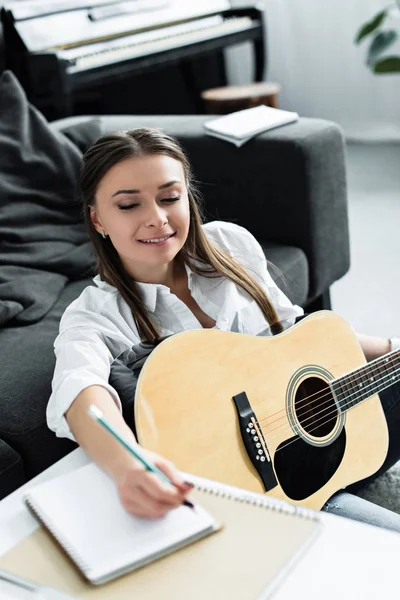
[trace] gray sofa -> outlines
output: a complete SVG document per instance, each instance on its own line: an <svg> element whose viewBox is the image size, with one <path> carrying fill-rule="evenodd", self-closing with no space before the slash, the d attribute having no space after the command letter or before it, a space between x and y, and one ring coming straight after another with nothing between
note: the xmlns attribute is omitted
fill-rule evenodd
<svg viewBox="0 0 400 600"><path fill-rule="evenodd" d="M296 123L262 134L239 149L227 143L204 135L203 124L207 117L151 116L109 116L98 119L101 132L145 126L160 127L180 140L188 153L205 199L206 216L208 220L219 219L234 221L248 228L260 241L267 257L278 269L272 268L272 274L292 300L310 311L329 307L329 287L346 273L349 267L349 244L344 145L341 131L334 123L319 120L301 119ZM58 438L46 428L45 413L54 366L53 341L57 334L60 317L67 306L92 280L93 271L79 278L63 274L63 285L41 317L20 323L12 319L0 328L0 499L73 449L75 445L68 440ZM92 117L76 117L48 124L51 130L74 131L73 142L83 150L92 139L79 140L79 128L90 122ZM1 253L0 278L6 262L7 253Z"/></svg>

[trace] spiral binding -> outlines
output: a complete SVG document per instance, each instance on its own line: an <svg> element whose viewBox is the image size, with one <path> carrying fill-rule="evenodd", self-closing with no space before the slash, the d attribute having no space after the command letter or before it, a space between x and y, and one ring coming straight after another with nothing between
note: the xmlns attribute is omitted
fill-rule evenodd
<svg viewBox="0 0 400 600"><path fill-rule="evenodd" d="M258 493L250 491L212 480L207 479L190 474L185 474L185 479L194 484L195 488L201 491L210 493L214 495L241 502L258 506L263 508L267 508L278 512L316 521L320 520L317 511L300 506L291 504L285 501L280 500Z"/></svg>
<svg viewBox="0 0 400 600"><path fill-rule="evenodd" d="M47 528L58 543L61 547L70 557L80 569L86 575L92 571L90 567L79 555L75 553L73 548L67 543L65 539L57 530L49 520L42 515L40 510L27 494L24 498L24 500L29 507L36 516L41 523Z"/></svg>

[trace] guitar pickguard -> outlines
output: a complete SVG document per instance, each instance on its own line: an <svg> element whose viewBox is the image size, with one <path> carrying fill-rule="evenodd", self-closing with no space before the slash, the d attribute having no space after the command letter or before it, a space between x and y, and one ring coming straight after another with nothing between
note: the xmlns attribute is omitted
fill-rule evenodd
<svg viewBox="0 0 400 600"><path fill-rule="evenodd" d="M340 466L345 452L346 442L346 435L344 427L339 436L328 446L317 447L310 444L297 435L286 440L278 446L274 459L275 471L283 491L291 499L297 501L304 500L316 492L332 478Z"/></svg>

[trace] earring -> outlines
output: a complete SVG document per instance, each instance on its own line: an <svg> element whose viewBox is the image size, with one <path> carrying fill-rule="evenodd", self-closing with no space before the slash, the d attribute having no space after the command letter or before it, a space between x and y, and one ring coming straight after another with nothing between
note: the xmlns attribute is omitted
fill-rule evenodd
<svg viewBox="0 0 400 600"><path fill-rule="evenodd" d="M103 229L100 233L102 236L104 240L106 237L104 230Z"/></svg>

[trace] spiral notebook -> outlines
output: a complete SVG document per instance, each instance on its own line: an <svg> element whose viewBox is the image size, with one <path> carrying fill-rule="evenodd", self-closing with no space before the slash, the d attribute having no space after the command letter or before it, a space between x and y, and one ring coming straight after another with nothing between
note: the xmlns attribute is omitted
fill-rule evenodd
<svg viewBox="0 0 400 600"><path fill-rule="evenodd" d="M32 488L25 498L46 527L38 530L0 560L0 566L20 575L86 599L104 600L111 597L116 600L136 597L142 600L153 600L161 597L165 600L188 597L192 600L260 600L270 597L291 569L300 561L306 559L308 548L316 538L322 526L317 512L278 501L269 497L185 473L185 478L195 484L196 488L191 494L201 521L191 538L195 543L181 546L180 550L160 540L161 523L146 521L142 524L141 533L144 544L141 548L141 568L100 586L92 586L89 579L97 572L97 582L110 579L110 564L114 573L121 574L132 568L132 556L126 552L132 537L119 529L126 515L121 515L116 497L105 490L110 482L98 476L98 468L92 464ZM180 537L189 540L193 525L183 522L187 517L191 522L192 512L187 506L177 510ZM91 511L91 503L97 503L102 495L101 510ZM149 547L153 542L158 551L149 558ZM218 523L223 526L212 535L207 535L215 530ZM89 550L80 548L85 539ZM98 557L107 557L107 567ZM87 577L79 577L79 570Z"/></svg>
<svg viewBox="0 0 400 600"><path fill-rule="evenodd" d="M91 583L98 584L103 583L146 564L216 531L219 527L213 517L200 506L196 506L194 510L186 506L182 506L170 512L162 519L155 520L133 517L122 506L114 483L94 462L76 470L34 487L26 495L24 499L28 506L59 543Z"/></svg>

